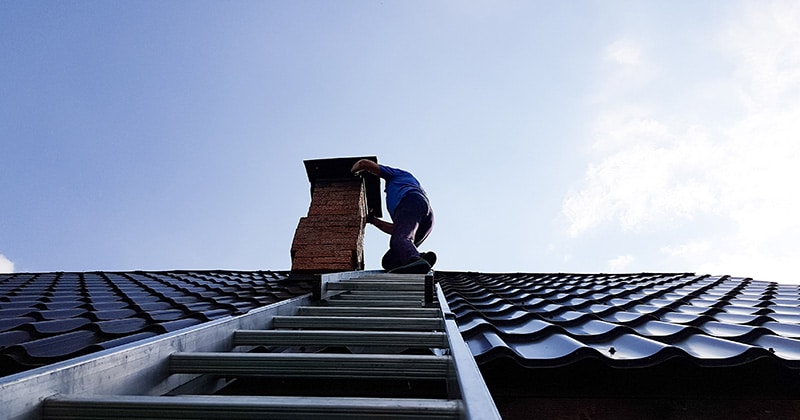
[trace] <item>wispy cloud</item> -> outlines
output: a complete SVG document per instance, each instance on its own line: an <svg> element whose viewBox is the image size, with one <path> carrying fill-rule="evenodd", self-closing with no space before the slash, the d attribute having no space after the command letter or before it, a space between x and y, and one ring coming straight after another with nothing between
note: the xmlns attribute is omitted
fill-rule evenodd
<svg viewBox="0 0 800 420"><path fill-rule="evenodd" d="M710 119L644 105L668 98L635 101L629 97L609 97L593 123L591 161L580 185L566 196L562 209L569 222L568 233L574 238L600 226L612 224L632 233L669 230L699 217L723 218L735 227L726 233L692 232L660 248L665 256L680 259L695 267L720 272L755 275L754 271L776 276L780 273L796 271L791 256L800 254L800 245L794 240L800 232L800 198L794 193L796 181L800 176L800 95L800 9L798 2L773 2L745 7L739 16L721 30L719 51L735 63L735 73L721 75L707 83L724 87L725 97L711 98L723 108L737 110ZM605 56L624 67L646 67L647 52L618 41L606 48ZM637 86L639 99L658 94L646 83ZM733 108L726 101L732 96L738 101ZM625 260L615 259L613 264L623 264Z"/></svg>
<svg viewBox="0 0 800 420"><path fill-rule="evenodd" d="M800 27L797 23L800 16L800 3L793 1L773 1L747 3L741 17L732 22L722 36L725 46L740 60L736 77L739 84L739 91L742 102L750 107L751 111L756 112L772 109L774 111L788 107L796 108L800 103L800 94L797 89L800 83Z"/></svg>
<svg viewBox="0 0 800 420"><path fill-rule="evenodd" d="M596 98L600 100L611 95L625 95L645 85L656 77L657 70L649 58L643 41L632 37L625 37L617 40L608 45L602 53L602 67L596 70L602 77L601 83L597 86Z"/></svg>
<svg viewBox="0 0 800 420"><path fill-rule="evenodd" d="M636 67L642 65L642 47L636 42L630 39L621 39L614 42L607 47L605 51L604 58L609 61L625 66Z"/></svg>
<svg viewBox="0 0 800 420"><path fill-rule="evenodd" d="M645 231L662 228L665 224L692 218L696 213L714 211L717 194L705 174L709 157L715 156L716 148L710 141L706 132L701 127L687 127L679 132L650 117L620 114L603 116L596 126L596 148L601 149L602 158L588 166L581 188L570 193L564 202L563 211L570 221L569 232L573 237L606 222L616 222L626 231Z"/></svg>
<svg viewBox="0 0 800 420"><path fill-rule="evenodd" d="M4 255L0 253L0 273L10 273L14 272L14 263L10 260Z"/></svg>

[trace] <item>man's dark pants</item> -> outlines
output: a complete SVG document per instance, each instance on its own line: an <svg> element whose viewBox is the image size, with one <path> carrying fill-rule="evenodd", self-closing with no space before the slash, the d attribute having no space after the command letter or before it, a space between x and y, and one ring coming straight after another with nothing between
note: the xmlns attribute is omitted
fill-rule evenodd
<svg viewBox="0 0 800 420"><path fill-rule="evenodd" d="M417 193L410 193L403 197L395 210L393 217L393 229L390 241L390 248L382 259L382 266L387 271L409 263L421 257L416 247L424 241L432 230L434 220L432 209L424 196Z"/></svg>

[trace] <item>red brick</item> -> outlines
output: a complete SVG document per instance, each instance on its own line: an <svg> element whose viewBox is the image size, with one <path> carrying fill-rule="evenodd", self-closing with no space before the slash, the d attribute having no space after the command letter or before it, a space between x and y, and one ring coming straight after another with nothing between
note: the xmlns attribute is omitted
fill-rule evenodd
<svg viewBox="0 0 800 420"><path fill-rule="evenodd" d="M307 215L299 220L291 248L292 262L292 272L318 272L345 271L363 269L363 248L365 209L366 205L363 186L359 181L346 180L339 182L317 181L312 194L312 201Z"/></svg>

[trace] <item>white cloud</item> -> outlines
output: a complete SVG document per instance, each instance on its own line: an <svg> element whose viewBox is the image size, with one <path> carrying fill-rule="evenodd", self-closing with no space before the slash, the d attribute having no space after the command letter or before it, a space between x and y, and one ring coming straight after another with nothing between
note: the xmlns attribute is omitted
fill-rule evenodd
<svg viewBox="0 0 800 420"><path fill-rule="evenodd" d="M574 238L600 226L611 224L631 233L667 231L701 217L715 217L732 223L732 230L723 234L697 231L677 241L678 245L662 246L662 254L714 272L754 276L772 276L776 280L789 281L784 273L796 272L796 256L800 254L800 247L794 239L800 232L800 197L795 193L800 171L800 76L800 4L796 2L759 3L746 6L739 17L728 24L720 37L724 44L720 50L733 58L736 71L706 82L737 92L738 103L733 108L726 102L730 95L715 100L728 113L699 121L697 116L659 109L652 105L671 98L654 97L664 93L645 84L637 86L637 97L651 98L648 107L623 96L608 96L607 84L618 82L600 81L598 89L607 97L592 126L592 158L581 183L567 195L561 209L569 222L568 233ZM648 52L614 42L605 50L605 57L628 66L647 67L642 61ZM618 258L608 264L626 263ZM686 86L703 85L694 80Z"/></svg>
<svg viewBox="0 0 800 420"><path fill-rule="evenodd" d="M625 271L630 264L635 260L634 256L629 254L625 254L627 255L622 255L608 261L609 272L620 272Z"/></svg>
<svg viewBox="0 0 800 420"><path fill-rule="evenodd" d="M2 254L0 254L0 273L13 273L14 271L14 263L5 256Z"/></svg>
<svg viewBox="0 0 800 420"><path fill-rule="evenodd" d="M745 248L733 253L715 253L713 260L699 264L697 271L701 273L720 274L727 274L750 277L758 280L773 281L788 284L800 284L800 275L798 275L796 255L777 254L769 254L754 248Z"/></svg>
<svg viewBox="0 0 800 420"><path fill-rule="evenodd" d="M706 255L711 249L711 244L709 241L699 240L691 240L691 241L678 245L668 245L661 248L661 252L670 256L684 258L694 258Z"/></svg>
<svg viewBox="0 0 800 420"><path fill-rule="evenodd" d="M637 39L626 37L618 40L608 45L603 52L603 66L598 72L604 76L603 84L599 88L598 99L613 94L620 95L634 90L646 84L656 76L656 69L648 60L643 42Z"/></svg>
<svg viewBox="0 0 800 420"><path fill-rule="evenodd" d="M604 55L606 60L625 66L637 66L642 64L642 47L636 42L630 39L621 39L614 42L607 47Z"/></svg>
<svg viewBox="0 0 800 420"><path fill-rule="evenodd" d="M570 223L568 230L571 236L576 236L600 224L611 221L618 223L626 231L645 231L662 228L667 223L688 219L701 212L713 212L717 199L717 194L708 180L705 169L709 163L709 156L714 156L717 152L709 140L705 131L699 127L689 127L680 133L672 133L667 126L651 118L633 116L626 120L615 116L605 116L599 122L595 131L596 147L604 152L599 162L590 164L583 181L582 188L571 192L565 200L563 210Z"/></svg>
<svg viewBox="0 0 800 420"><path fill-rule="evenodd" d="M800 3L793 1L774 1L770 2L755 2L746 4L741 18L733 22L723 36L726 47L740 59L737 75L740 85L739 90L742 102L750 107L753 111L773 107L796 107L800 98L799 86L800 80L800 27L797 23L800 18Z"/></svg>
<svg viewBox="0 0 800 420"><path fill-rule="evenodd" d="M761 245L744 244L736 240L731 240L727 246L724 240L709 241L697 240L692 240L680 245L662 247L661 251L665 256L674 257L691 264L698 273L702 273L719 275L724 274L752 277L758 280L764 280L800 284L800 273L798 275L796 254L766 252Z"/></svg>

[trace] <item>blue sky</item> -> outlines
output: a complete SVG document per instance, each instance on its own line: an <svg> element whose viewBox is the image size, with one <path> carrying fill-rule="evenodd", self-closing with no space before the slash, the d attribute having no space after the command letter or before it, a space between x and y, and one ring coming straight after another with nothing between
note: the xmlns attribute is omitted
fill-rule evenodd
<svg viewBox="0 0 800 420"><path fill-rule="evenodd" d="M616 272L673 271L742 276L798 284L800 200L795 193L800 173L800 10L798 2L680 1L384 1L0 2L0 271L171 269L289 269L289 247L299 218L307 213L310 197L302 160L329 157L377 155L381 162L415 172L430 194L438 224L423 248L437 250L440 269L503 272ZM377 268L389 239L370 226L366 240L367 268Z"/></svg>

